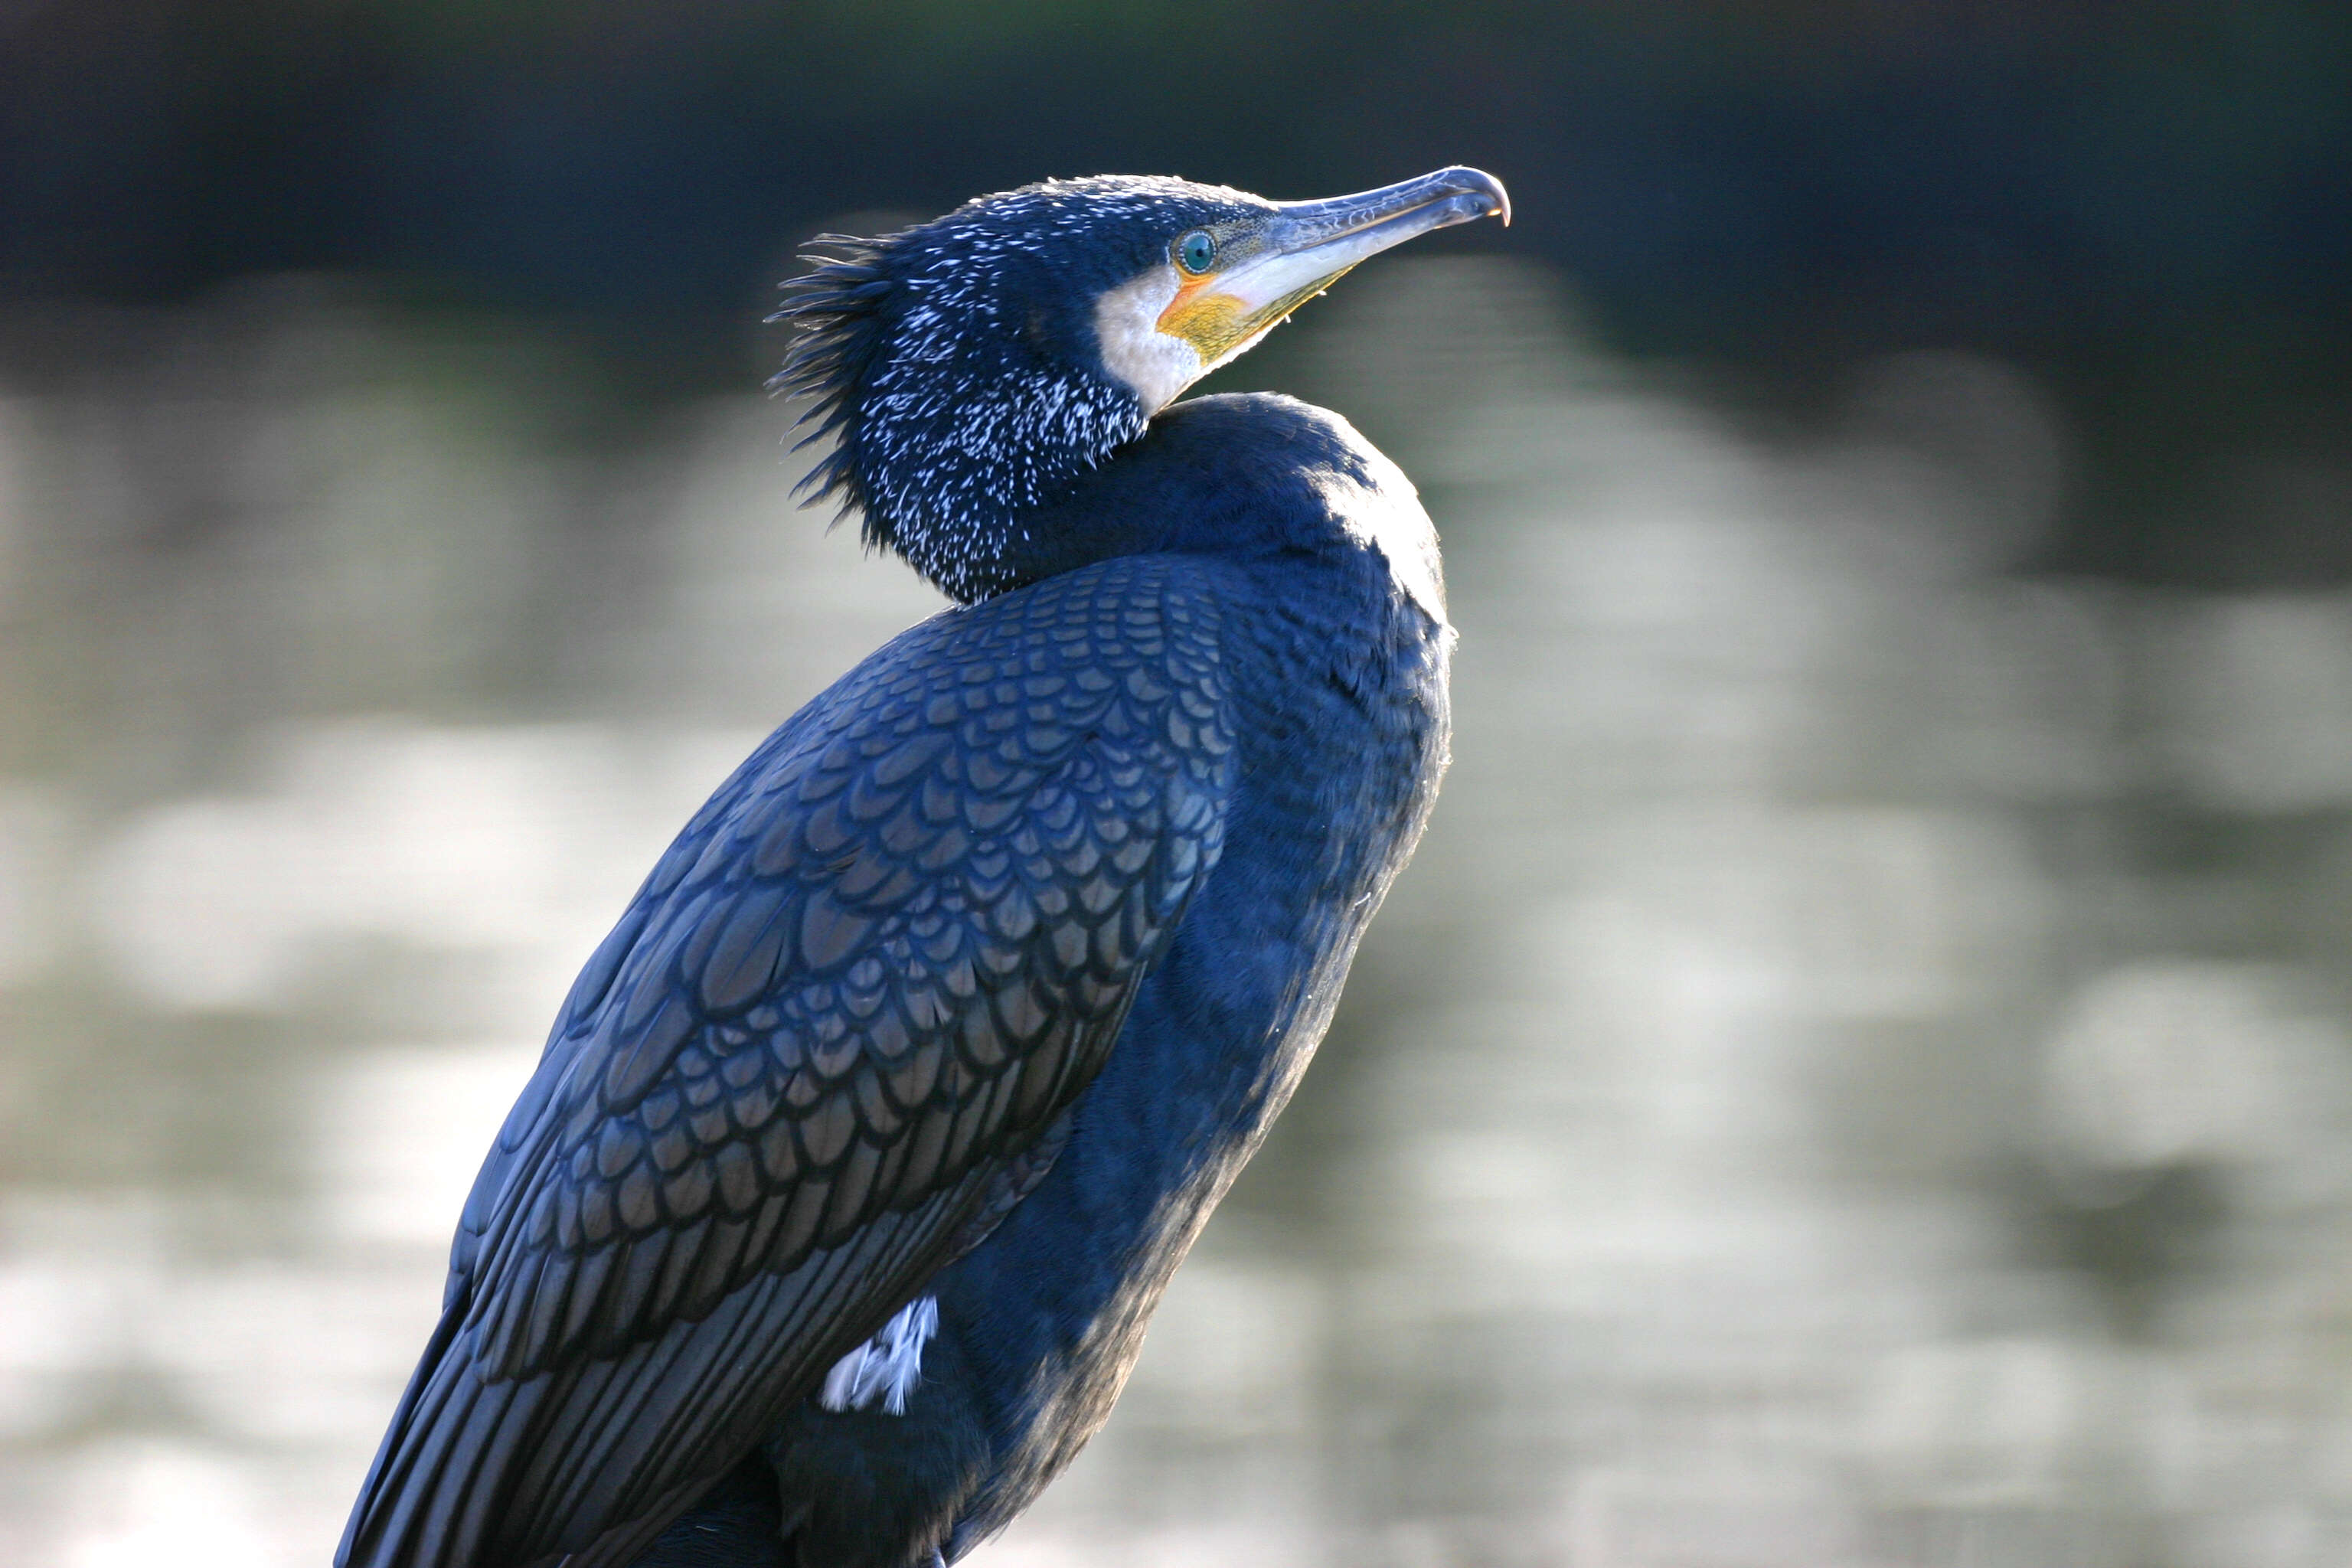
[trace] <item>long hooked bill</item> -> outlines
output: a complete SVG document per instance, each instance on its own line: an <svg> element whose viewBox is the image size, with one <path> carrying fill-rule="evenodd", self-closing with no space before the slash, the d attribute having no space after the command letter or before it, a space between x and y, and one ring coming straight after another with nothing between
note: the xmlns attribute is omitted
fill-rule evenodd
<svg viewBox="0 0 2352 1568"><path fill-rule="evenodd" d="M1511 221L1509 197L1498 179L1475 168L1453 167L1379 189L1337 198L1283 204L1254 232L1234 237L1226 266L1184 282L1160 316L1160 330L1195 342L1206 363L1227 358L1364 259L1432 230L1491 216Z"/></svg>

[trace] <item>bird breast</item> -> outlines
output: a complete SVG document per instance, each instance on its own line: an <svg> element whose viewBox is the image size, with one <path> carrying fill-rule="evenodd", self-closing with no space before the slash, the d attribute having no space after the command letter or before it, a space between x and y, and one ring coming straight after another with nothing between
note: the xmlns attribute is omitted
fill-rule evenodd
<svg viewBox="0 0 2352 1568"><path fill-rule="evenodd" d="M1359 448L1360 475L1328 467L1314 468L1307 478L1351 540L1382 555L1398 590L1413 602L1441 630L1450 635L1437 534L1411 482L1391 460L1350 428L1348 432Z"/></svg>

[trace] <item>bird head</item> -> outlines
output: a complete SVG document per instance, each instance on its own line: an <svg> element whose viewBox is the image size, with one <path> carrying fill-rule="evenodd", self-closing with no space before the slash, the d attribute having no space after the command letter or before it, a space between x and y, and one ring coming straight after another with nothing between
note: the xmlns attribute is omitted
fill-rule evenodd
<svg viewBox="0 0 2352 1568"><path fill-rule="evenodd" d="M953 597L973 599L1005 585L1004 562L1025 540L1021 521L1147 430L1150 418L1201 377L1247 350L1297 307L1368 257L1437 227L1510 212L1501 184L1477 170L1452 168L1375 191L1316 202L1277 203L1232 189L1161 177L1109 176L1050 182L976 199L937 219L878 239L828 236L775 319L792 321L799 335L772 387L808 398L809 440L834 441L803 484L809 500L833 498L862 514L867 542L894 550Z"/></svg>

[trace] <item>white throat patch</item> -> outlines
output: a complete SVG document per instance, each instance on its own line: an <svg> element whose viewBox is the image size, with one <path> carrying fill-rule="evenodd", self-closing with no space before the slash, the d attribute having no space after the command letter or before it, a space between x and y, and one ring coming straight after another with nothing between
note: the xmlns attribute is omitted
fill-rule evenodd
<svg viewBox="0 0 2352 1568"><path fill-rule="evenodd" d="M1102 296L1096 305L1095 322L1103 366L1136 393L1149 419L1205 373L1198 352L1189 342L1159 330L1158 321L1176 294L1180 286L1174 266L1163 263Z"/></svg>
<svg viewBox="0 0 2352 1568"><path fill-rule="evenodd" d="M818 1397L821 1407L835 1412L872 1409L878 1403L887 1415L904 1415L910 1394L921 1380L921 1360L925 1345L937 1332L940 1316L936 1299L926 1296L908 1304L869 1340L840 1359L828 1373Z"/></svg>

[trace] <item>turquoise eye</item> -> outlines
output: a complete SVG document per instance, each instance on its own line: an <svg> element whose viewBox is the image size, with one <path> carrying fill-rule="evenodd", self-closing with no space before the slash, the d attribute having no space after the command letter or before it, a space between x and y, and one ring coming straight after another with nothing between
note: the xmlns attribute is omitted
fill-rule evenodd
<svg viewBox="0 0 2352 1568"><path fill-rule="evenodd" d="M1175 247L1176 260L1186 272L1197 275L1206 271L1215 258L1216 243L1213 237L1204 230L1193 230L1181 237Z"/></svg>

